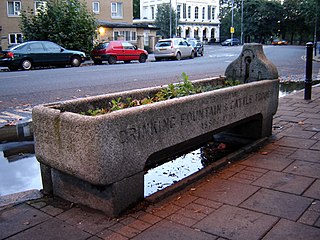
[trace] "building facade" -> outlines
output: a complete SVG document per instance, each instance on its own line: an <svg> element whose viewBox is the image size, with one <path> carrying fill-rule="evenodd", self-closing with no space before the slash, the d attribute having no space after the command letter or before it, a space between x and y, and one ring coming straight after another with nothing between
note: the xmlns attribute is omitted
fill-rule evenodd
<svg viewBox="0 0 320 240"><path fill-rule="evenodd" d="M148 31L152 33L151 36L155 36L155 30L147 26L149 25L133 24L133 5L132 0L82 0L86 2L88 10L92 12L97 20L99 26L97 30L97 37L96 41L121 40L126 40L131 42L139 47L144 47L145 40L143 40L144 31ZM0 47L3 49L9 48L7 47L23 42L23 36L19 26L21 19L21 12L25 9L32 9L36 15L38 9L41 5L46 3L46 1L36 0L0 0Z"/></svg>
<svg viewBox="0 0 320 240"><path fill-rule="evenodd" d="M154 23L156 17L157 11L157 6L160 4L171 4L172 9L176 10L177 16L177 28L172 35L185 38L195 38L199 39L203 41L220 41L219 37L220 35L220 22L218 17L219 13L219 0L140 0L140 22Z"/></svg>

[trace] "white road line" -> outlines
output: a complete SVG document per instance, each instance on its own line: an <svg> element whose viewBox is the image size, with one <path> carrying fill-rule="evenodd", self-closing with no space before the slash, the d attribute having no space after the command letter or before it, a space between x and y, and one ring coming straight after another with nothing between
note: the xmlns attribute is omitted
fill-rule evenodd
<svg viewBox="0 0 320 240"><path fill-rule="evenodd" d="M12 118L18 119L23 118L22 116L15 114L7 112L2 112L0 113L5 115L0 115L0 118L9 118L7 117Z"/></svg>

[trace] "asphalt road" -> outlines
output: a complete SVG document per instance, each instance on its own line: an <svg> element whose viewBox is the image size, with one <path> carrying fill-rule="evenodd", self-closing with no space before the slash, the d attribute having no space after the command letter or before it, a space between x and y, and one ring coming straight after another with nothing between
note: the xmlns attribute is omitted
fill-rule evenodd
<svg viewBox="0 0 320 240"><path fill-rule="evenodd" d="M191 80L215 76L223 75L228 64L238 57L242 49L241 46L230 47L214 46L205 46L205 53L204 57L200 57L178 61L147 62L143 64L137 63L132 63L128 64L120 63L113 65L106 64L97 66L86 64L78 68L57 68L37 69L29 71L21 71L11 72L4 69L0 72L0 120L5 121L12 119L23 118L30 115L31 108L35 105L39 104L66 100L76 98L147 87L167 84L173 82L178 82L182 72L185 72ZM305 68L305 46L264 46L265 55L277 66L281 78L287 80L304 80ZM316 77L319 72L320 63L315 63L313 71ZM152 54L149 59L152 60Z"/></svg>

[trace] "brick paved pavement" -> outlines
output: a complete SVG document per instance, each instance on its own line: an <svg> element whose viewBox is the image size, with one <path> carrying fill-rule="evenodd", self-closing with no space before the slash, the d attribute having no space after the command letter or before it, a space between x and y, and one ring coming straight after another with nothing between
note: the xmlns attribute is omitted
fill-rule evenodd
<svg viewBox="0 0 320 240"><path fill-rule="evenodd" d="M268 143L261 149L217 172L210 174L199 182L159 202L142 207L117 219L110 219L101 213L74 205L58 199L42 198L35 200L25 201L21 193L18 198L22 203L14 205L6 205L6 198L0 197L0 239L69 239L88 239L92 240L103 239L123 240L128 239L184 239L208 239L279 240L294 239L313 240L320 239L320 85L312 87L312 101L303 100L303 91L281 98L278 112L274 119L274 134ZM33 193L28 192L26 197L30 197Z"/></svg>

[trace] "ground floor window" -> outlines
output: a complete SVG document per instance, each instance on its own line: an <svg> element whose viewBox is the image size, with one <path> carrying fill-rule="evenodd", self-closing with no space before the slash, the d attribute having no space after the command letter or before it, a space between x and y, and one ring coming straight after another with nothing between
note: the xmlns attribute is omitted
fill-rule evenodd
<svg viewBox="0 0 320 240"><path fill-rule="evenodd" d="M9 45L22 43L22 34L20 33L11 33L13 34L9 34Z"/></svg>
<svg viewBox="0 0 320 240"><path fill-rule="evenodd" d="M113 35L114 40L119 40L132 41L136 41L136 32L134 31L114 31L114 37Z"/></svg>

